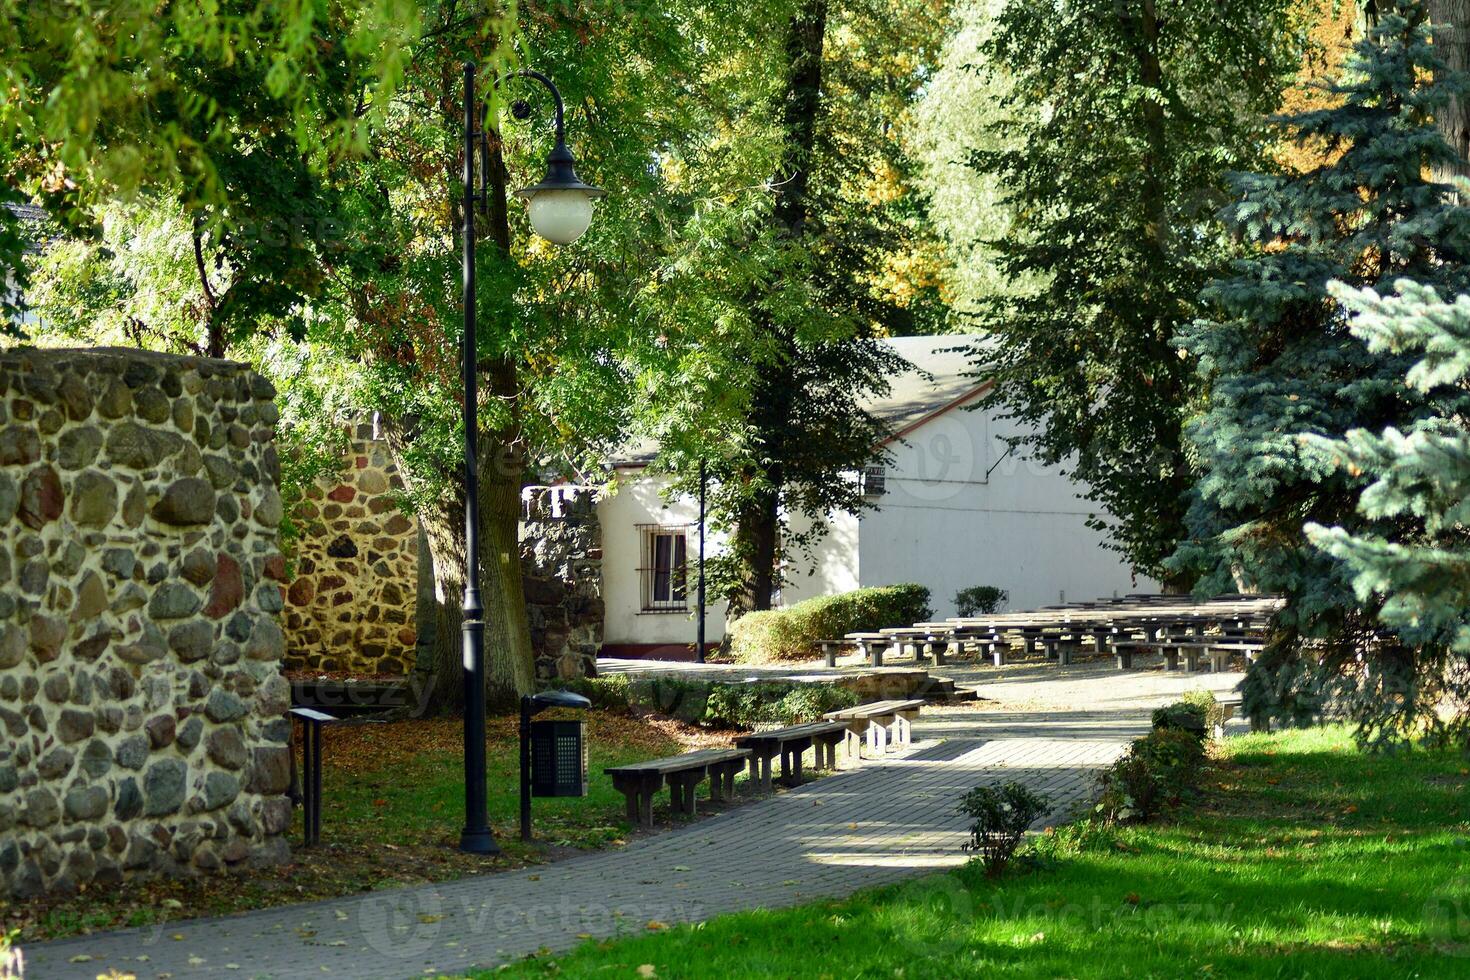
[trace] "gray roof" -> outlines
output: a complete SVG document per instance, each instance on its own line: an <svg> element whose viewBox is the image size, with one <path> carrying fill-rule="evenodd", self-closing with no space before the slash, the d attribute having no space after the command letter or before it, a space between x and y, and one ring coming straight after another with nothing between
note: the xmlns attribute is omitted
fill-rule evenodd
<svg viewBox="0 0 1470 980"><path fill-rule="evenodd" d="M869 399L863 408L887 424L892 433L900 433L974 392L984 384L985 378L976 376L977 367L968 350L977 345L985 347L986 337L974 334L950 334L946 335L887 338L881 341L911 365L910 369L889 378L890 392ZM657 445L650 440L638 440L616 453L611 461L612 466L639 466L651 462L657 454Z"/></svg>
<svg viewBox="0 0 1470 980"><path fill-rule="evenodd" d="M17 218L23 226L30 226L23 229L22 234L26 239L25 250L28 254L39 254L46 243L46 236L43 229L46 215L43 209L32 204L6 202L4 206Z"/></svg>

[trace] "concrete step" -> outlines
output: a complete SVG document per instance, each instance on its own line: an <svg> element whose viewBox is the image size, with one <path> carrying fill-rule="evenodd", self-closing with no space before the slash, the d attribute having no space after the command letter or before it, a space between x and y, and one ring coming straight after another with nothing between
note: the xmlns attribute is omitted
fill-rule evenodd
<svg viewBox="0 0 1470 980"><path fill-rule="evenodd" d="M979 697L976 692L970 689L958 688L951 678L931 676L919 687L916 695L934 703L961 703L975 700Z"/></svg>

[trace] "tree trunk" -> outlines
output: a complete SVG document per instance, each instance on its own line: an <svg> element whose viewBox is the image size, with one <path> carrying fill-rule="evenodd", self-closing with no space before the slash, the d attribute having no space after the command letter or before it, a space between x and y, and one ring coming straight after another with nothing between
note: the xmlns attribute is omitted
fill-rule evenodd
<svg viewBox="0 0 1470 980"><path fill-rule="evenodd" d="M463 709L461 626L463 592L465 580L463 474L445 474L448 485L439 493L428 495L417 485L419 478L405 462L405 452L419 434L415 422L383 416L381 422L383 433L407 490L417 498L431 501L417 511L420 529L429 552L433 574L432 608L420 617L421 630L427 625L431 635L418 637L419 658L414 675L419 715L457 712Z"/></svg>
<svg viewBox="0 0 1470 980"><path fill-rule="evenodd" d="M486 699L493 707L506 708L514 705L519 695L534 691L534 665L519 556L521 468L498 450L494 435L481 438L479 478L481 591L485 609ZM422 658L415 671L420 715L463 710L461 611L465 578L463 480L459 473L447 475L449 485L418 512L418 519L431 558L434 581L431 610L420 618L433 632L418 639ZM407 488L413 493L415 477L403 463L403 452L416 436L415 426L384 418L383 429Z"/></svg>
<svg viewBox="0 0 1470 980"><path fill-rule="evenodd" d="M1462 74L1470 70L1470 0L1429 0L1428 4L1435 48L1451 72ZM1436 123L1441 133L1460 158L1455 164L1436 166L1433 176L1435 180L1446 181L1455 176L1470 176L1470 126L1470 101L1462 94L1454 94L1437 116Z"/></svg>
<svg viewBox="0 0 1470 980"><path fill-rule="evenodd" d="M733 621L746 613L771 609L778 582L776 567L780 533L779 495L773 491L762 491L753 495L739 511L733 548L740 561L739 590L731 599L727 609L727 620Z"/></svg>
<svg viewBox="0 0 1470 980"><path fill-rule="evenodd" d="M510 708L516 704L520 695L535 692L534 654L532 649L519 550L520 499L523 469L517 453L498 438L496 433L483 434L479 444L480 562L482 598L485 609L486 695L491 707Z"/></svg>
<svg viewBox="0 0 1470 980"><path fill-rule="evenodd" d="M752 297L757 319L780 344L772 360L765 366L753 393L749 417L759 445L758 457L772 461L744 475L756 488L738 512L733 549L741 564L737 590L730 600L727 615L731 621L746 612L769 609L780 578L775 570L780 548L780 503L784 479L781 464L791 416L791 400L799 396L790 377L790 367L799 353L794 330L789 324L774 322L760 309L759 297ZM816 145L817 122L821 106L822 59L827 18L827 0L805 0L789 22L786 44L787 82L776 107L783 126L782 162L774 181L773 217L784 241L792 247L800 247L809 216L809 186Z"/></svg>

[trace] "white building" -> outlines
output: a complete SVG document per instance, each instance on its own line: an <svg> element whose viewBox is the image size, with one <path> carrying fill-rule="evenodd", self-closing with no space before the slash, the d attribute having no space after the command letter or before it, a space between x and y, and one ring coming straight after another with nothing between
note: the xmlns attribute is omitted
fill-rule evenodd
<svg viewBox="0 0 1470 980"><path fill-rule="evenodd" d="M913 582L928 586L938 618L954 615L954 593L970 586L992 585L1009 591L1009 608L1026 608L1062 601L1157 589L1155 582L1133 576L1119 554L1104 547L1102 536L1085 525L1091 508L1068 478L1009 449L1006 437L1018 431L1015 424L974 408L989 384L974 371L963 349L979 338L951 336L899 338L888 341L915 369L891 380L891 392L868 407L892 429L884 446L893 460L865 474L865 486L875 509L829 517L830 529L811 560L792 561L781 603L863 587ZM597 507L603 534L604 654L682 659L691 655L696 636L694 581L698 508L696 499L665 499L666 478L644 473L650 454L633 452L613 464L619 488ZM706 640L713 645L723 637L724 604L709 603ZM681 589L678 567L687 562L688 589ZM723 542L708 537L706 554L716 554Z"/></svg>

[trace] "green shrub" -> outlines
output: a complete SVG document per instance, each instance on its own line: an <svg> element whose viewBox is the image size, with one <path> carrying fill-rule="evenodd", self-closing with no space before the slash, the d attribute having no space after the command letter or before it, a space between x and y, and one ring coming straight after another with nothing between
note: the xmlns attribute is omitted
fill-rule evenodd
<svg viewBox="0 0 1470 980"><path fill-rule="evenodd" d="M1199 707L1204 713L1207 730L1212 731L1223 725L1226 719L1224 710L1218 702L1213 692L1202 689L1187 692L1181 696L1181 702Z"/></svg>
<svg viewBox="0 0 1470 980"><path fill-rule="evenodd" d="M957 811L973 820L970 830L971 840L962 847L973 854L989 876L998 875L1004 870L1023 838L1026 829L1049 809L1050 801L1017 781L998 786L984 785L975 787L962 798Z"/></svg>
<svg viewBox="0 0 1470 980"><path fill-rule="evenodd" d="M1101 798L1096 810L1106 822L1146 821L1163 812L1165 808L1177 806L1196 790L1205 759L1203 740L1189 731L1176 728L1158 728L1132 744L1126 754L1100 776Z"/></svg>
<svg viewBox="0 0 1470 980"><path fill-rule="evenodd" d="M787 725L818 720L824 713L856 705L859 697L851 690L830 684L773 682L752 684L715 684L711 686L702 721L707 724L745 728L764 724Z"/></svg>
<svg viewBox="0 0 1470 980"><path fill-rule="evenodd" d="M630 710L631 696L628 678L624 675L611 675L611 676L591 678L579 678L565 682L560 687L589 698L594 709L624 714Z"/></svg>
<svg viewBox="0 0 1470 980"><path fill-rule="evenodd" d="M977 615L988 615L996 613L1009 599L1008 591L994 586L975 586L958 591L954 598L958 616L969 617Z"/></svg>
<svg viewBox="0 0 1470 980"><path fill-rule="evenodd" d="M1207 735L1207 713L1205 707L1182 700L1157 709L1152 714L1152 729L1157 730L1169 729L1184 731L1203 741Z"/></svg>
<svg viewBox="0 0 1470 980"><path fill-rule="evenodd" d="M733 624L729 632L730 649L737 662L752 663L809 659L817 654L819 640L840 638L848 633L908 625L925 620L932 616L929 590L921 585L908 584L864 589L805 600L787 608L746 614Z"/></svg>

